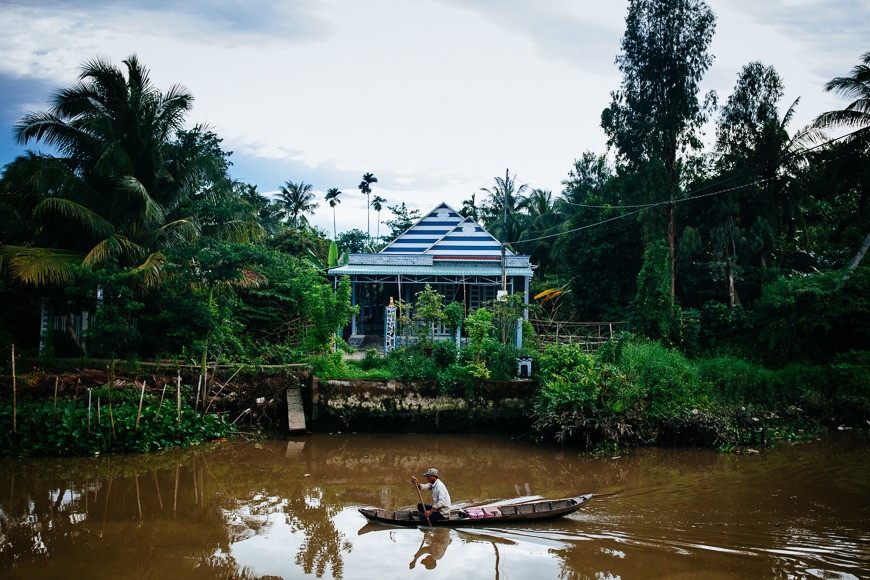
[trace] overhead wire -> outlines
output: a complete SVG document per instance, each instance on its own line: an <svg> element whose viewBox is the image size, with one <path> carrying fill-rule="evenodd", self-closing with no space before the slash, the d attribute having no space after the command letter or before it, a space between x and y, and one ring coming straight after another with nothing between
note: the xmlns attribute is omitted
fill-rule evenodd
<svg viewBox="0 0 870 580"><path fill-rule="evenodd" d="M584 207L614 209L639 207L640 209L594 223L564 231L535 238L525 239L509 242L510 245L520 244L557 237L595 227L638 214L649 209L665 205L697 200L764 183L779 178L779 176L757 180L750 183L737 186L723 190L719 190L701 195L696 194L711 188L719 186L739 178L756 173L773 165L780 165L791 158L808 153L818 148L837 142L863 130L863 128L826 141L809 148L793 151L775 160L768 163L696 189L674 198L640 206L586 206ZM829 160L824 160L817 165L826 164Z"/></svg>

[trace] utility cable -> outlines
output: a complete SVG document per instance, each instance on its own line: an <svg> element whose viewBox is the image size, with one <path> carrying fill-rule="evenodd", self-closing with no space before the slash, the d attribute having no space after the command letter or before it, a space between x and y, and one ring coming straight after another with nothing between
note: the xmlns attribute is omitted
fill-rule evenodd
<svg viewBox="0 0 870 580"><path fill-rule="evenodd" d="M719 190L701 195L695 194L724 184L747 175L753 174L774 165L780 165L790 158L805 154L819 148L849 137L863 130L863 128L841 136L834 138L809 148L794 151L766 164L691 191L681 196L642 206L606 206L614 209L625 207L640 207L640 209L591 224L556 233L529 239L514 241L509 244L520 244L552 238L588 229L640 213L649 209L664 205L673 204L700 199L759 184L779 178L779 176L757 180L751 183L733 187L725 190ZM828 161L816 164L820 165Z"/></svg>

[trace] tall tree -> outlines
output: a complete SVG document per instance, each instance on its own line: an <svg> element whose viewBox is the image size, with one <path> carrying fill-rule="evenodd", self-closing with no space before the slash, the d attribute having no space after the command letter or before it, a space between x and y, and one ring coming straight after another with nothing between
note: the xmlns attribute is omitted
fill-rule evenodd
<svg viewBox="0 0 870 580"><path fill-rule="evenodd" d="M859 207L859 217L865 211L870 195L870 173L866 159L870 151L870 52L866 52L860 58L859 64L854 67L850 76L834 78L825 85L825 89L854 100L843 109L825 113L816 118L813 125L819 128L845 127L856 130L848 140L857 157L863 157L865 161L858 164L860 198ZM849 266L850 271L857 267L870 247L870 233L868 233Z"/></svg>
<svg viewBox="0 0 870 580"><path fill-rule="evenodd" d="M813 124L817 127L822 128L844 127L858 129L851 139L870 139L870 52L866 52L860 58L859 64L854 67L850 76L834 78L825 85L825 90L854 100L843 109L824 113L816 118Z"/></svg>
<svg viewBox="0 0 870 580"><path fill-rule="evenodd" d="M637 279L641 269L643 246L642 226L638 221L630 219L615 220L603 226L587 227L618 217L625 212L626 193L631 187L631 180L616 178L604 155L599 156L586 151L574 165L563 185L562 197L557 202L569 218L566 224L568 232L559 238L557 246L562 258L560 262L560 277L568 281L573 316L579 321L624 320L629 316L629 306L637 293Z"/></svg>
<svg viewBox="0 0 870 580"><path fill-rule="evenodd" d="M41 142L58 150L59 156L30 153L17 159L3 175L18 185L4 190L41 223L41 245L22 247L2 245L2 252L14 275L26 282L37 284L65 283L72 279L71 265L79 264L94 270L109 262L141 271L145 285L158 283L166 249L185 245L198 235L198 223L181 212L201 176L208 173L217 181L226 164L200 149L182 160L172 158L170 139L180 129L194 98L177 84L164 93L151 84L147 70L134 55L123 61L125 72L102 58L85 62L77 83L54 94L52 107L46 112L28 114L15 125L17 143Z"/></svg>
<svg viewBox="0 0 870 580"><path fill-rule="evenodd" d="M239 198L253 208L257 216L257 220L264 232L270 236L275 235L279 228L280 224L280 218L282 211L279 205L262 194L257 191L257 186L243 183L237 183L236 186Z"/></svg>
<svg viewBox="0 0 870 580"><path fill-rule="evenodd" d="M527 199L527 213L526 226L520 234L518 242L515 246L525 254L530 255L532 260L539 266L535 273L540 280L551 271L552 267L557 261L557 242L560 232L564 231L565 216L557 212L551 191L534 188Z"/></svg>
<svg viewBox="0 0 870 580"><path fill-rule="evenodd" d="M492 188L483 188L479 190L488 194L487 203L484 209L484 214L487 229L494 235L499 237L510 247L512 242L518 241L525 229L526 216L523 212L528 206L528 198L523 195L528 188L528 184L517 184L516 173L512 178L507 170L504 178L498 176L494 178L495 184Z"/></svg>
<svg viewBox="0 0 870 580"><path fill-rule="evenodd" d="M394 219L385 221L385 224L391 229L390 233L384 237L384 242L389 243L396 239L405 231L416 223L421 218L419 209L410 210L403 201L401 205L397 205L388 207L394 215Z"/></svg>
<svg viewBox="0 0 870 580"><path fill-rule="evenodd" d="M741 303L737 288L737 273L767 267L767 259L777 248L777 239L786 229L785 239L792 240L796 225L803 217L789 169L795 162L779 163L793 144L785 127L793 116L797 100L780 120L778 103L784 93L784 85L775 69L753 61L741 70L733 92L721 110L716 131L716 166L719 178L731 178L732 191L722 194L711 200L708 229L715 262L725 281L729 306L734 307Z"/></svg>
<svg viewBox="0 0 870 580"><path fill-rule="evenodd" d="M480 219L480 211L476 201L476 194L472 192L470 199L462 201L462 208L457 212L463 217L471 217L477 223Z"/></svg>
<svg viewBox="0 0 870 580"><path fill-rule="evenodd" d="M383 208L383 204L388 200L377 195L376 194L372 200L371 204L378 214L378 224L376 240L380 238L379 231L381 221L380 218L380 213Z"/></svg>
<svg viewBox="0 0 870 580"><path fill-rule="evenodd" d="M288 219L287 223L297 230L300 218L307 223L304 214L313 212L319 205L313 201L315 198L311 184L307 184L303 181L296 184L288 180L278 193L278 201L282 206Z"/></svg>
<svg viewBox="0 0 870 580"><path fill-rule="evenodd" d="M372 173L365 173L362 178L361 182L358 186L362 193L367 196L367 233L370 237L369 201L369 196L371 193L371 184L379 181Z"/></svg>
<svg viewBox="0 0 870 580"><path fill-rule="evenodd" d="M337 188L331 188L326 192L325 198L328 202L330 207L333 209L334 217L334 239L337 240L337 231L335 213L335 209L336 205L340 203L339 195L343 193Z"/></svg>
<svg viewBox="0 0 870 580"><path fill-rule="evenodd" d="M623 76L620 90L613 92L611 105L602 112L602 126L608 137L608 146L615 147L624 170L645 177L636 184L642 195L638 202L665 202L652 218L646 220L647 245L662 244L668 248L669 292L673 304L675 285L676 226L673 200L680 189L680 151L700 148L699 130L715 97L709 94L703 106L698 99L699 83L714 58L708 52L715 26L715 15L703 0L631 0L626 19L626 30L621 43L622 53L615 57Z"/></svg>

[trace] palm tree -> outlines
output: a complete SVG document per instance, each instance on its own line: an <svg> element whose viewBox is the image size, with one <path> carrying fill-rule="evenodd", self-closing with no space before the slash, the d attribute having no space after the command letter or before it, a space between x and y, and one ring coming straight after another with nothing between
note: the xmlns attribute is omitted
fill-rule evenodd
<svg viewBox="0 0 870 580"><path fill-rule="evenodd" d="M304 215L306 213L311 213L320 205L313 202L315 196L312 190L312 185L301 181L298 185L288 180L278 193L278 201L283 206L285 213L288 217L288 225L292 225L293 229L298 229L298 224L299 218L306 222Z"/></svg>
<svg viewBox="0 0 870 580"><path fill-rule="evenodd" d="M334 239L337 240L337 230L335 218L335 206L341 202L338 196L342 194L342 192L336 188L330 188L327 192L325 198L328 202L334 213Z"/></svg>
<svg viewBox="0 0 870 580"><path fill-rule="evenodd" d="M383 204L388 200L377 195L372 199L371 205L378 213L378 218L377 239L379 239L380 212L383 208Z"/></svg>
<svg viewBox="0 0 870 580"><path fill-rule="evenodd" d="M14 130L17 143L41 142L59 151L59 157L29 152L8 166L6 175L15 177L9 194L19 206L27 208L42 226L41 247L2 246L2 257L9 261L11 272L24 282L36 284L64 284L72 279L71 265L78 264L94 269L111 262L141 272L144 284L157 284L165 259L163 250L188 244L199 232L198 222L182 212L194 183L201 182L200 175L220 172L220 162L201 151L175 162L169 144L174 133L180 129L194 98L179 84L162 93L151 84L147 70L134 55L123 61L127 74L109 62L98 58L85 62L77 83L56 93L49 111L29 114L18 121ZM215 183L221 175L212 175Z"/></svg>
<svg viewBox="0 0 870 580"><path fill-rule="evenodd" d="M461 216L466 218L471 217L476 222L478 222L480 218L480 214L478 206L476 204L476 194L472 192L471 198L462 202L462 207L458 212Z"/></svg>
<svg viewBox="0 0 870 580"><path fill-rule="evenodd" d="M855 100L841 110L824 113L815 119L813 126L819 128L843 127L857 128L848 139L848 143L866 151L870 144L870 52L866 52L860 58L860 62L852 70L851 76L834 78L825 85L825 89ZM857 253L848 267L849 273L856 268L870 247L870 233L868 233ZM863 208L866 204L866 197L868 189L865 182L862 192L859 208ZM849 277L848 273L839 284L838 290L843 284ZM866 164L862 163L863 171L866 176Z"/></svg>
<svg viewBox="0 0 870 580"><path fill-rule="evenodd" d="M866 52L860 58L861 62L853 68L851 76L834 78L825 85L824 89L854 100L842 110L830 111L818 116L812 126L819 128L846 127L859 129L851 136L850 140L866 139L870 130L870 52Z"/></svg>
<svg viewBox="0 0 870 580"><path fill-rule="evenodd" d="M532 256L532 260L538 263L539 267L535 274L539 277L543 277L550 269L551 265L556 262L558 252L557 248L558 234L566 229L566 216L558 212L551 190L533 189L528 198L527 207L528 212L527 225L519 235L520 249L526 254Z"/></svg>
<svg viewBox="0 0 870 580"><path fill-rule="evenodd" d="M371 184L379 181L372 173L365 173L360 184L358 186L362 193L367 196L367 232L370 237L370 224L368 207L369 203L369 196L371 193Z"/></svg>
<svg viewBox="0 0 870 580"><path fill-rule="evenodd" d="M524 227L524 216L521 212L528 207L528 199L522 193L528 188L527 184L517 185L516 180L516 174L512 179L506 169L505 178L495 177L495 185L492 189L482 188L480 190L489 194L488 205L485 209L486 227L494 235L499 235L504 244L507 240L515 241L519 239Z"/></svg>

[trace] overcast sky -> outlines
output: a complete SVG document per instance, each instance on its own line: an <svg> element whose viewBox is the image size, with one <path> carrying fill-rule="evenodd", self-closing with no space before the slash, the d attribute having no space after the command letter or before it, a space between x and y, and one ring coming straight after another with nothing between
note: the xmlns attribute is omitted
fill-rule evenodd
<svg viewBox="0 0 870 580"><path fill-rule="evenodd" d="M335 186L345 192L337 209L338 230L366 229L366 204L357 187L363 172L373 172L379 180L372 190L392 205L402 202L426 212L443 200L455 208L507 168L528 186L559 191L575 159L587 150L604 154L606 141L599 117L622 80L614 60L623 34L627 1L555 0L246 0L173 1L1 0L0 19L0 166L25 150L13 142L12 126L21 115L45 109L53 90L74 83L82 62L97 55L118 63L135 52L161 91L179 82L196 98L188 123L207 123L233 152L232 177L258 186L259 192L274 192L286 181L312 183L321 206L310 221L332 233L332 211L322 199L326 190ZM791 129L799 128L824 111L843 107L847 102L821 89L831 77L847 75L870 46L870 2L846 0L707 0L718 18L710 52L716 57L702 84L702 91L715 90L724 104L743 65L755 60L776 67L787 89L780 110L801 98Z"/></svg>

